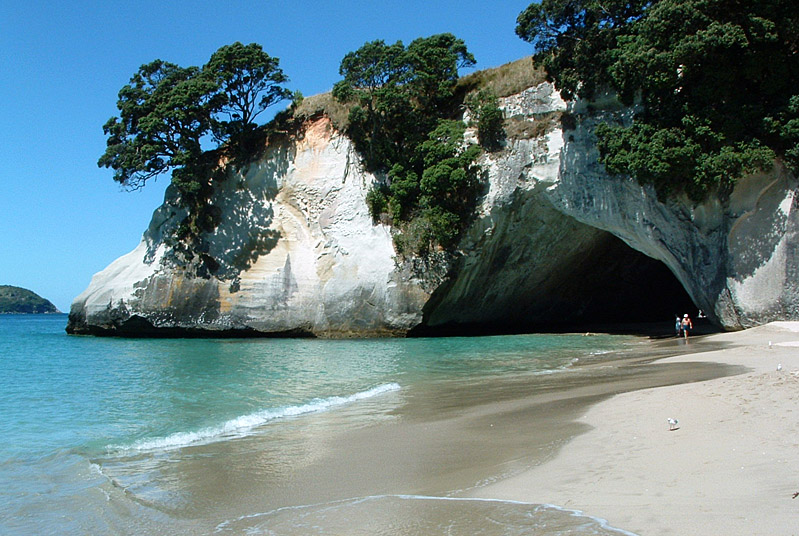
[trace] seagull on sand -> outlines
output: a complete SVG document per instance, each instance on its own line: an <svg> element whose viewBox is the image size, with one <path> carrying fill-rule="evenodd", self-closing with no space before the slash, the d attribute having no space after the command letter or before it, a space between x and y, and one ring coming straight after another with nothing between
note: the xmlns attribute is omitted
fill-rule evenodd
<svg viewBox="0 0 799 536"><path fill-rule="evenodd" d="M674 418L668 418L669 430L673 431L677 429L678 420Z"/></svg>
<svg viewBox="0 0 799 536"><path fill-rule="evenodd" d="M777 370L778 372L782 370L782 365L781 363L777 365Z"/></svg>

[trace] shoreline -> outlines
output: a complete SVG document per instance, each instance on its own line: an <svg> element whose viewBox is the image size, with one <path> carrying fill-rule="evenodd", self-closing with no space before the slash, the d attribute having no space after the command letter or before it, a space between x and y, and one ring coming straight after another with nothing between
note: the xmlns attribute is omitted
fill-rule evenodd
<svg viewBox="0 0 799 536"><path fill-rule="evenodd" d="M122 482L124 505L130 497L166 512L176 524L175 534L211 534L224 525L237 533L286 522L284 534L307 534L302 519L331 506L341 510L349 534L441 534L441 530L398 532L391 526L401 521L428 527L448 527L454 519L462 529L451 534L499 534L494 527L495 514L506 516L508 535L527 534L531 518L547 527L545 534L563 533L576 523L567 512L581 509L560 504L552 497L532 505L521 493L517 501L465 501L472 497L481 498L486 484L497 482L554 459L563 447L589 429L580 419L588 408L619 393L660 386L728 376L737 370L718 364L688 363L665 366L651 361L677 353L680 342L641 340L621 351L595 356L587 351L577 364L554 374L516 375L414 383L369 402L342 406L339 410L272 422L259 433L233 440L191 446L163 459L148 455L98 460L111 482ZM601 515L581 510L601 526ZM146 486L137 489L144 470ZM608 525L626 530L626 526L611 521ZM693 350L707 346L698 341ZM430 501L435 497L454 501ZM116 497L113 486L106 491Z"/></svg>
<svg viewBox="0 0 799 536"><path fill-rule="evenodd" d="M473 497L555 505L607 520L610 525L645 536L650 535L712 535L795 534L799 523L799 501L791 498L799 489L799 358L799 322L778 322L740 332L710 335L689 343L722 346L722 349L655 359L654 365L675 366L704 363L745 368L746 372L709 380L628 391L593 404L574 423L589 431L572 437L553 457L523 472L468 492ZM679 419L678 429L669 431L668 418Z"/></svg>

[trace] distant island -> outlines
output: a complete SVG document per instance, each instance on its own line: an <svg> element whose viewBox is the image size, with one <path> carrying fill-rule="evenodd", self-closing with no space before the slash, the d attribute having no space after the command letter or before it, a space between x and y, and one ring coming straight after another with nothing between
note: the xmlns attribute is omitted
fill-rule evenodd
<svg viewBox="0 0 799 536"><path fill-rule="evenodd" d="M0 285L0 314L36 314L61 313L54 304L31 291L23 288L7 285Z"/></svg>

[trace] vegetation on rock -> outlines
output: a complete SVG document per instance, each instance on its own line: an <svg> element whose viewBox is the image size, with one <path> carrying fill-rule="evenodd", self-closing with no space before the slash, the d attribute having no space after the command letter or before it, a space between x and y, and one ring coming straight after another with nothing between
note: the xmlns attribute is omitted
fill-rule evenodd
<svg viewBox="0 0 799 536"><path fill-rule="evenodd" d="M480 189L479 146L469 147L464 139L466 125L457 119L465 108L469 108L481 147L492 152L502 148L506 123L498 99L544 81L541 70L530 69L530 57L459 79L459 69L475 65L475 60L463 41L446 32L412 41L407 47L400 41L391 45L377 39L344 56L339 69L343 78L330 93L306 98L298 91L291 93L282 85L288 81L276 58L268 56L259 45L235 43L218 49L203 67L183 67L159 60L144 65L119 92L119 117L112 117L104 126L108 146L97 164L114 170L114 179L128 189L138 189L158 175L169 175L188 214L169 239L175 254L186 262L198 259L208 272L214 273L215 260L202 253L208 249L201 237L218 226L221 213L210 201L215 183L225 179L227 167L256 159L268 134L295 133L303 121L325 112L339 130L346 132L361 155L365 167L383 179L366 195L372 216L395 226L395 243L400 253L425 254L438 247L451 249L473 213ZM264 127L254 122L268 107L289 97L293 104Z"/></svg>
<svg viewBox="0 0 799 536"><path fill-rule="evenodd" d="M0 314L30 314L59 313L58 309L49 301L41 297L32 291L19 287L7 285L0 285Z"/></svg>
<svg viewBox="0 0 799 536"><path fill-rule="evenodd" d="M289 80L279 66L279 59L270 56L263 51L260 45L253 43L246 46L237 42L231 45L223 46L212 55L203 69L203 74L213 81L215 88L212 122L214 135L218 140L225 141L230 139L238 140L256 128L255 119L271 106L292 96L291 92L282 86ZM302 100L302 94L298 92L294 94L295 100Z"/></svg>
<svg viewBox="0 0 799 536"><path fill-rule="evenodd" d="M466 147L463 139L465 125L456 118L460 101L455 95L459 68L475 65L475 61L463 41L449 33L414 40L407 48L401 41L390 45L380 40L367 43L357 50L346 55L341 62L340 73L344 78L334 86L333 95L339 102L350 104L347 131L368 170L384 174L385 180L368 193L367 201L374 218L386 217L399 229L394 241L400 254L424 254L436 246L451 248L473 211L479 184L479 168L473 164L480 152L479 147Z"/></svg>
<svg viewBox="0 0 799 536"><path fill-rule="evenodd" d="M517 94L528 88L536 86L546 81L546 73L542 67L536 65L531 56L527 56L500 66L476 71L461 77L456 88L456 94L465 95L476 91L485 90L501 98Z"/></svg>
<svg viewBox="0 0 799 536"><path fill-rule="evenodd" d="M466 105L472 111L477 127L478 140L481 146L490 151L495 151L501 148L506 135L504 128L504 116L499 104L497 96L487 89L481 89L467 98Z"/></svg>
<svg viewBox="0 0 799 536"><path fill-rule="evenodd" d="M401 41L389 46L380 40L367 43L356 51L348 53L342 60L339 71L344 78L334 86L333 95L339 101L353 104L349 114L348 133L363 157L367 170L378 171L389 169L395 164L417 169L422 160L415 150L435 127L438 119L450 116L454 89L458 80L458 68L474 65L475 60L462 41L451 34L441 34L417 39L406 48Z"/></svg>
<svg viewBox="0 0 799 536"><path fill-rule="evenodd" d="M544 0L530 5L518 18L517 35L536 46L536 59L566 98L578 96L590 99L608 88L626 105L639 105L639 111L631 125L605 125L596 130L602 161L610 173L631 175L642 183L652 184L661 196L682 192L699 201L713 189L730 187L741 175L772 166L775 158L781 158L794 171L799 170L799 94L795 86L799 76L799 14L790 0L601 0Z"/></svg>
<svg viewBox="0 0 799 536"><path fill-rule="evenodd" d="M279 67L279 60L270 56L257 44L244 45L238 42L218 49L204 67L183 67L159 60L141 66L139 70L120 91L117 105L120 116L111 118L103 127L107 140L107 148L97 165L114 169L114 179L126 188L138 189L155 176L171 173L172 183L178 190L181 204L189 209L189 217L180 226L181 237L195 236L216 226L218 217L207 202L213 190L212 181L226 176L219 162L239 162L238 157L251 158L264 137L255 120L265 109L291 95L282 85L288 80Z"/></svg>

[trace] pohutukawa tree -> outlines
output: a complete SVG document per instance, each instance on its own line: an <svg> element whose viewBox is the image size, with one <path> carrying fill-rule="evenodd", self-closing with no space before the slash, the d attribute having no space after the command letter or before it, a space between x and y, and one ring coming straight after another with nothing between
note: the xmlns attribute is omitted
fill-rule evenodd
<svg viewBox="0 0 799 536"><path fill-rule="evenodd" d="M740 175L771 166L776 158L782 159L795 173L799 169L799 13L793 0L543 0L528 7L518 18L517 34L536 46L536 57L567 98L577 95L591 99L599 90L614 90L624 104L640 103L641 111L631 126L606 125L596 130L602 160L609 172L633 176L643 183L652 183L662 196L683 191L698 201L710 192L729 188Z"/></svg>
<svg viewBox="0 0 799 536"><path fill-rule="evenodd" d="M131 189L141 188L152 177L188 166L202 154L201 139L210 129L212 110L209 104L216 87L204 77L200 76L200 70L195 67L183 68L171 63L157 60L143 66L120 91L117 106L120 113L119 117L112 117L102 128L108 137L106 151L99 160L98 165L114 169L114 180Z"/></svg>
<svg viewBox="0 0 799 536"><path fill-rule="evenodd" d="M138 189L153 177L171 172L173 182L181 192L183 202L191 208L202 198L201 192L206 189L209 176L218 163L220 144L226 143L225 149L241 141L239 133L255 131L257 117L269 107L290 96L282 85L289 80L279 67L279 60L266 54L259 45L235 43L216 50L205 66L184 68L158 59L143 66L120 91L117 105L120 116L111 118L103 127L107 140L106 150L98 162L99 166L113 169L115 180L127 188ZM216 141L216 146L208 148L210 137Z"/></svg>
<svg viewBox="0 0 799 536"><path fill-rule="evenodd" d="M216 84L219 100L215 109L215 135L223 140L240 132L255 127L255 119L271 106L291 96L291 92L282 86L289 80L279 67L279 60L266 54L260 44L252 43L247 45L238 42L219 48L203 68L203 73Z"/></svg>
<svg viewBox="0 0 799 536"><path fill-rule="evenodd" d="M401 41L388 45L381 40L369 42L343 58L339 69L343 79L334 86L333 94L336 99L351 105L348 132L369 170L386 173L386 181L370 191L367 200L373 215L387 214L402 232L394 237L399 252L425 254L434 244L451 248L473 210L478 188L478 169L473 164L480 149L466 150L463 146L464 124L449 120L458 113L454 95L460 68L474 66L475 60L463 41L450 33L416 39L406 47Z"/></svg>
<svg viewBox="0 0 799 536"><path fill-rule="evenodd" d="M476 64L463 41L449 33L416 39L406 48L401 41L389 46L381 40L366 43L358 50L347 54L342 60L340 70L343 79L334 86L333 94L338 100L352 104L348 132L363 156L366 166L372 170L385 170L400 162L406 167L418 167L422 160L416 149L436 125L438 119L446 115L458 77L458 69Z"/></svg>

